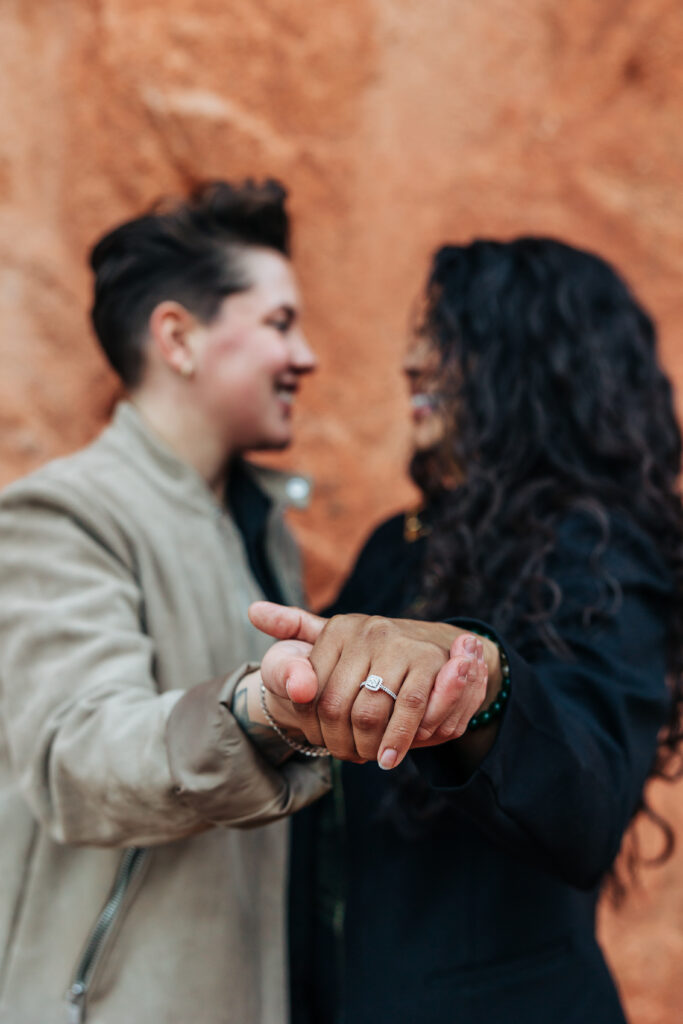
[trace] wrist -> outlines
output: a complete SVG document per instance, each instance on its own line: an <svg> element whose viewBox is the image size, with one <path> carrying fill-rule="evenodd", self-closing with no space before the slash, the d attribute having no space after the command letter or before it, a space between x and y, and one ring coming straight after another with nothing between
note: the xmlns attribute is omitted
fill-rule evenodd
<svg viewBox="0 0 683 1024"><path fill-rule="evenodd" d="M506 655L498 643L486 634L478 633L485 646L485 655L489 672L487 682L486 695L474 716L470 719L468 730L476 730L498 719L502 714L509 697L510 688L509 671L509 663Z"/></svg>
<svg viewBox="0 0 683 1024"><path fill-rule="evenodd" d="M263 684L263 690L261 689L262 679L259 675L252 699L258 706L259 717L272 728L271 719L284 732L293 739L305 741L305 737L302 731L291 702L287 699L278 697Z"/></svg>
<svg viewBox="0 0 683 1024"><path fill-rule="evenodd" d="M304 734L294 737L290 730L286 730L280 726L271 713L267 703L269 692L261 680L259 688L259 695L261 711L271 729L290 749L311 758L327 757L331 756L326 747L310 744Z"/></svg>
<svg viewBox="0 0 683 1024"><path fill-rule="evenodd" d="M231 703L231 712L242 730L249 739L272 764L279 765L289 758L293 752L290 745L284 737L285 733L283 727L282 735L274 731L262 710L259 697L261 678L260 671L256 670L245 675L236 686Z"/></svg>
<svg viewBox="0 0 683 1024"><path fill-rule="evenodd" d="M480 638L484 646L484 656L486 661L488 673L486 695L479 710L484 710L488 705L494 701L502 686L503 682L503 670L500 650L496 642L486 636L481 634L477 634Z"/></svg>

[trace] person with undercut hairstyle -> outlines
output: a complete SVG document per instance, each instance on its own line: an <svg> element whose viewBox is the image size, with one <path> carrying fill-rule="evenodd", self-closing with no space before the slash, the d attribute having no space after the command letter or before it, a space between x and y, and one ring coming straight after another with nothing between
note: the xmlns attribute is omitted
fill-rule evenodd
<svg viewBox="0 0 683 1024"><path fill-rule="evenodd" d="M290 258L284 188L272 182L200 186L185 202L165 203L109 232L91 252L95 282L92 320L100 344L127 391L110 424L92 445L8 487L0 501L0 818L2 826L0 921L0 1020L5 1024L201 1022L205 1024L286 1021L283 934L284 817L322 793L327 785L325 760L297 758L267 725L243 680L242 663L257 661L269 645L247 622L247 603L260 596L301 601L299 558L282 519L283 507L304 498L305 481L247 463L244 451L281 449L291 441L292 408L301 383L317 362L299 325L300 298ZM270 709L286 725L284 705Z"/></svg>

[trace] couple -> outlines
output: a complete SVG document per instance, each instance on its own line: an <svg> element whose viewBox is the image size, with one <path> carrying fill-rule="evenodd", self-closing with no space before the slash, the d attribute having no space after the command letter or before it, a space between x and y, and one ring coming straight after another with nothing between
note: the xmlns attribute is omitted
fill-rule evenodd
<svg viewBox="0 0 683 1024"><path fill-rule="evenodd" d="M443 248L434 260L406 368L415 411L413 475L426 497L421 513L388 521L371 537L336 605L330 622L282 606L302 604L298 559L281 517L301 483L244 461L243 452L287 446L293 396L316 360L300 330L283 189L218 183L113 230L93 249L95 332L130 396L96 443L8 488L0 503L0 647L3 868L1 1024L52 1024L75 1021L277 1024L288 1019L284 892L288 862L285 818L296 811L290 869L291 1017L298 1024L362 1024L385 1014L404 1022L623 1022L619 1001L594 937L595 902L651 773L661 772L675 744L681 673L683 524L676 486L681 447L668 382L656 363L653 325L610 267L596 257L542 238Z"/></svg>

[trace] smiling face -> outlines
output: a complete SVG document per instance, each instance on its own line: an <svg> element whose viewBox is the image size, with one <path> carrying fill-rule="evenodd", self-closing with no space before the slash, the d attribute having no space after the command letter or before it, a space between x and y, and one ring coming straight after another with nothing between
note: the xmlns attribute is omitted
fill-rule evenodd
<svg viewBox="0 0 683 1024"><path fill-rule="evenodd" d="M292 440L292 407L302 377L316 368L316 359L303 334L299 323L300 299L291 262L272 249L246 248L242 256L242 265L250 287L224 299L215 317L207 324L199 324L193 332L192 347L194 354L194 389L198 400L216 432L231 452L285 448Z"/></svg>
<svg viewBox="0 0 683 1024"><path fill-rule="evenodd" d="M430 339L423 335L418 335L411 341L402 367L410 390L413 426L412 439L413 447L416 452L428 451L434 448L443 440L446 426L440 399L439 386L441 363L438 349Z"/></svg>

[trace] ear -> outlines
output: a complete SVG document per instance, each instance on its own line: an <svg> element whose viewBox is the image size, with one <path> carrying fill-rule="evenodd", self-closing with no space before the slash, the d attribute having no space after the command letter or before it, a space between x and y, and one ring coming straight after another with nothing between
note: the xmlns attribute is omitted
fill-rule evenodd
<svg viewBox="0 0 683 1024"><path fill-rule="evenodd" d="M160 303L154 308L149 320L149 334L152 342L165 363L175 372L187 377L192 376L196 370L194 349L191 338L198 326L198 320L181 303L168 300Z"/></svg>

